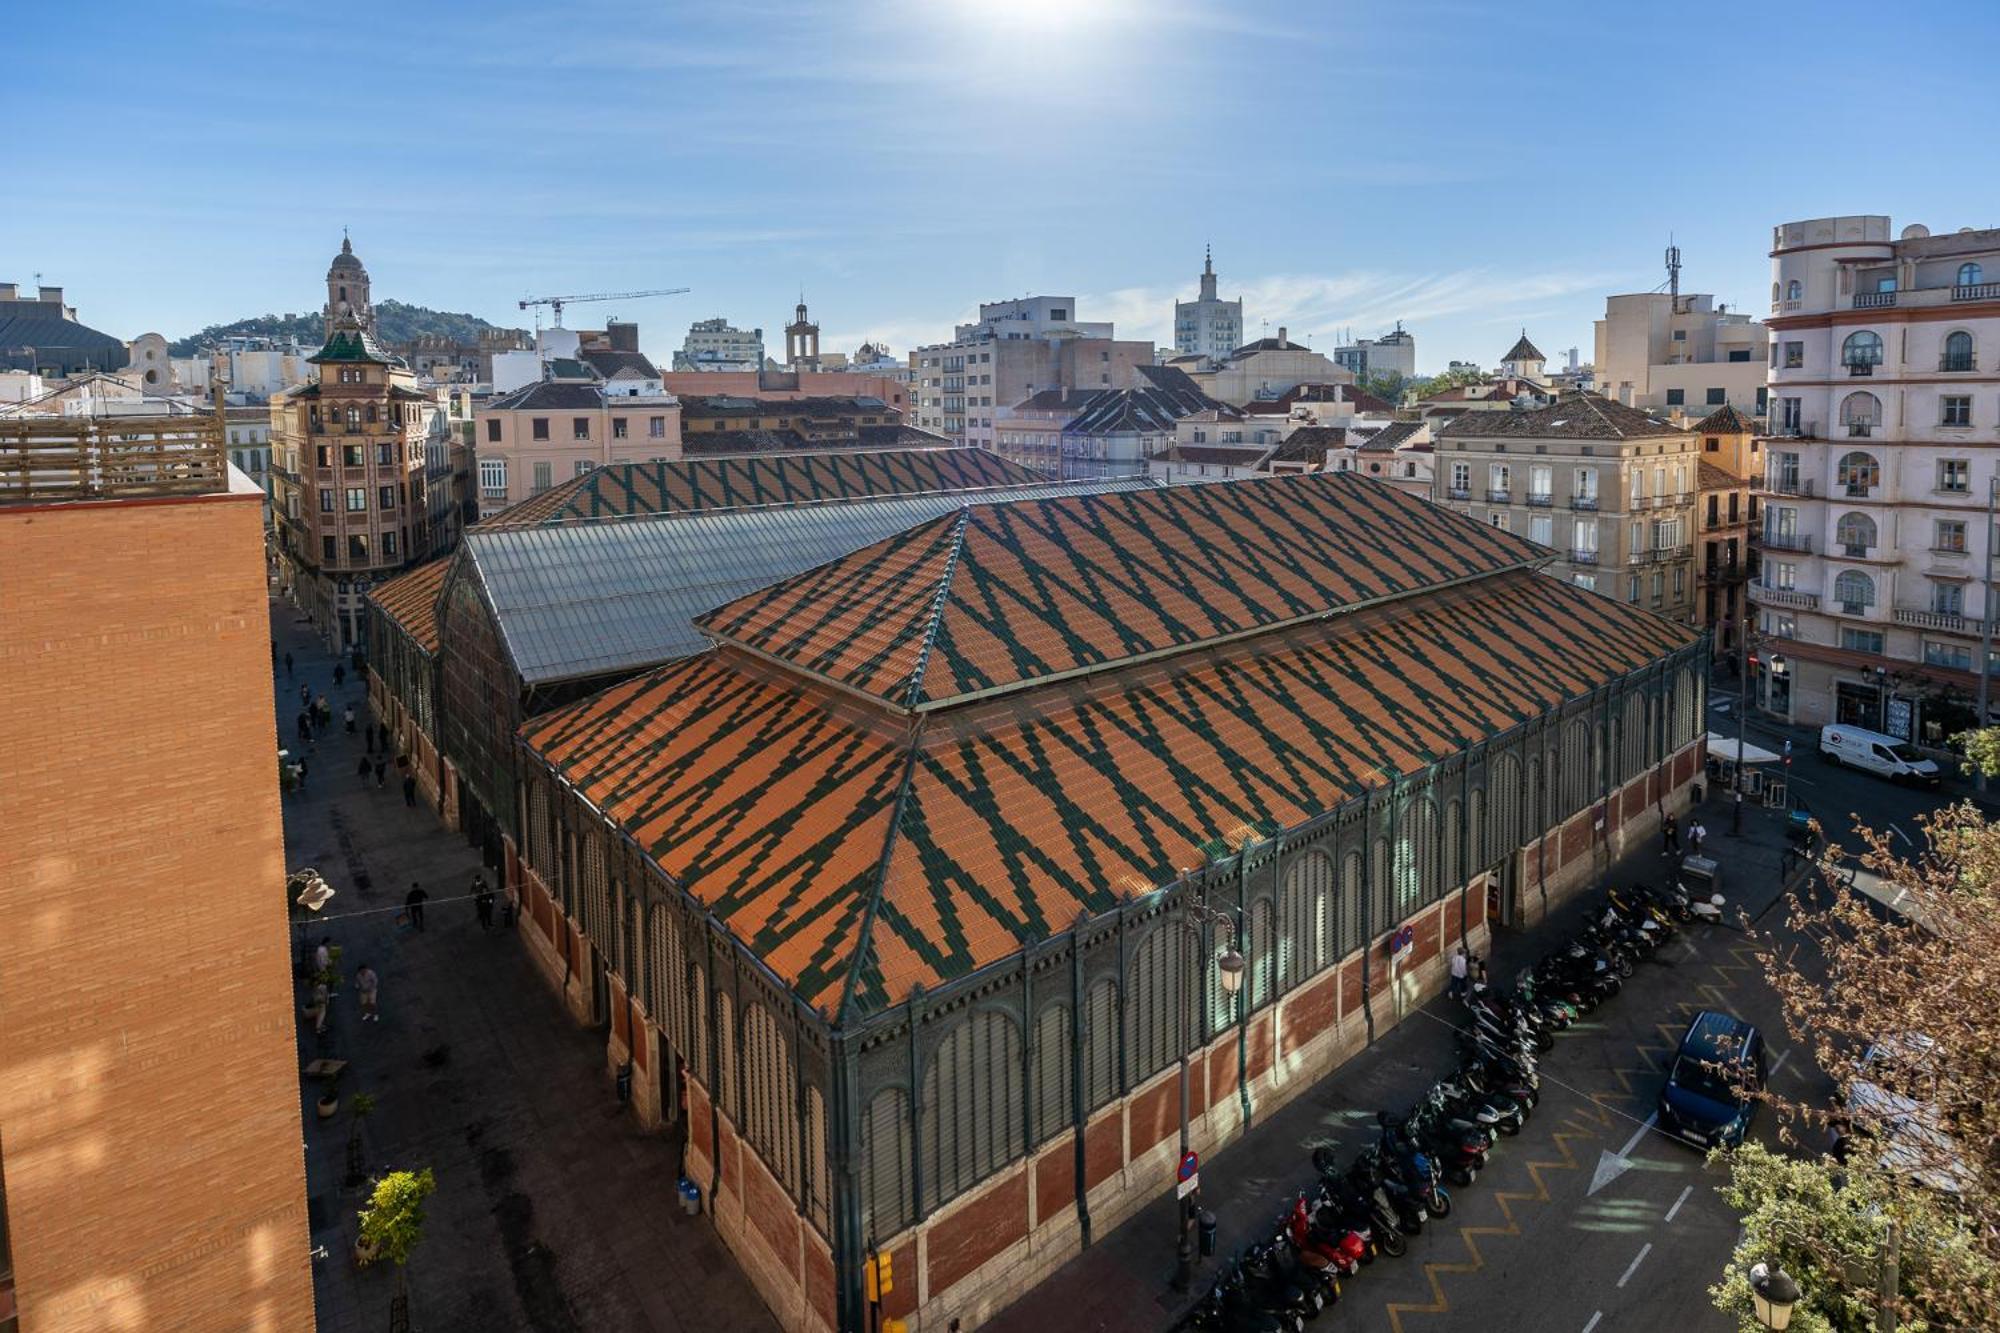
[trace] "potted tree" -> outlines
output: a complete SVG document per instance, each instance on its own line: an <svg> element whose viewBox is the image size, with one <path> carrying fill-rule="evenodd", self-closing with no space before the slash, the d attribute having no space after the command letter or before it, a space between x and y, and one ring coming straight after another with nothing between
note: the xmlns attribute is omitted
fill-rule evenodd
<svg viewBox="0 0 2000 1333"><path fill-rule="evenodd" d="M347 1147L347 1160L345 1185L349 1187L359 1186L365 1178L365 1164L362 1137L362 1122L374 1109L376 1100L371 1094L357 1093L349 1101L350 1121L350 1132Z"/></svg>
<svg viewBox="0 0 2000 1333"><path fill-rule="evenodd" d="M436 1188L434 1172L427 1168L417 1172L403 1170L391 1172L375 1182L368 1206L359 1213L359 1234L355 1249L356 1261L363 1265L385 1258L396 1265L396 1292L392 1300L391 1327L407 1327L408 1309L406 1263L422 1236L424 1202Z"/></svg>
<svg viewBox="0 0 2000 1333"><path fill-rule="evenodd" d="M337 1112L339 1105L337 1085L340 1070L336 1069L321 1076L321 1094L316 1104L317 1116L323 1120L332 1118Z"/></svg>

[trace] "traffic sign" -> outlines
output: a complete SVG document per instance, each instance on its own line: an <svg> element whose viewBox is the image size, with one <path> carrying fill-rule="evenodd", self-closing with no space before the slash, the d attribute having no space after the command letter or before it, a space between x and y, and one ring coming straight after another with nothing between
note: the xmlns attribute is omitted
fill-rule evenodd
<svg viewBox="0 0 2000 1333"><path fill-rule="evenodd" d="M1177 1170L1177 1179L1183 1182L1193 1179L1197 1174L1199 1161L1197 1153L1191 1150L1184 1153L1179 1162Z"/></svg>
<svg viewBox="0 0 2000 1333"><path fill-rule="evenodd" d="M1390 942L1390 952L1399 961L1413 951L1414 943L1414 926L1405 925L1391 935Z"/></svg>
<svg viewBox="0 0 2000 1333"><path fill-rule="evenodd" d="M1199 1181L1197 1174L1184 1177L1177 1186L1176 1199L1184 1199L1198 1188Z"/></svg>

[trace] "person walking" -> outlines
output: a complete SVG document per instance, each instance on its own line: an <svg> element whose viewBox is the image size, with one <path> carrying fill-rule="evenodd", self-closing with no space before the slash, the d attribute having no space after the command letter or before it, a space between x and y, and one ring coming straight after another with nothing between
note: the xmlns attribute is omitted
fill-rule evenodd
<svg viewBox="0 0 2000 1333"><path fill-rule="evenodd" d="M413 809L417 803L417 780L413 773L404 777L402 783L402 791L406 806Z"/></svg>
<svg viewBox="0 0 2000 1333"><path fill-rule="evenodd" d="M1448 995L1452 998L1462 998L1467 988L1469 969L1469 956L1467 948L1462 943L1450 958L1450 978L1448 986Z"/></svg>
<svg viewBox="0 0 2000 1333"><path fill-rule="evenodd" d="M297 714L296 723L296 729L299 740L305 743L309 743L313 740L310 722L305 712L301 711Z"/></svg>
<svg viewBox="0 0 2000 1333"><path fill-rule="evenodd" d="M379 1021L379 976L367 962L363 962L357 970L355 979L361 1008L361 1021Z"/></svg>
<svg viewBox="0 0 2000 1333"><path fill-rule="evenodd" d="M386 787L386 772L387 766L382 756L378 755L373 760L373 770L378 790Z"/></svg>
<svg viewBox="0 0 2000 1333"><path fill-rule="evenodd" d="M357 775L365 788L374 766L368 756L364 755L359 758L357 766Z"/></svg>
<svg viewBox="0 0 2000 1333"><path fill-rule="evenodd" d="M1674 815L1668 813L1662 825L1663 847L1663 854L1670 855L1677 854L1680 850L1680 835L1678 821Z"/></svg>
<svg viewBox="0 0 2000 1333"><path fill-rule="evenodd" d="M474 875L473 890L476 914L482 931L491 931L495 896L484 880L482 875Z"/></svg>
<svg viewBox="0 0 2000 1333"><path fill-rule="evenodd" d="M324 695L319 695L314 703L315 723L319 729L324 730L329 727L332 719L332 713L330 705Z"/></svg>
<svg viewBox="0 0 2000 1333"><path fill-rule="evenodd" d="M1692 821L1688 831L1690 848L1693 856L1700 857L1702 844L1706 836L1706 829L1697 815Z"/></svg>
<svg viewBox="0 0 2000 1333"><path fill-rule="evenodd" d="M418 882L413 881L410 891L406 894L405 903L406 910L415 929L419 931L424 931L424 905L429 895L422 890Z"/></svg>
<svg viewBox="0 0 2000 1333"><path fill-rule="evenodd" d="M292 654L288 650L283 656L283 663L286 675L288 679L292 677L294 666L294 659Z"/></svg>
<svg viewBox="0 0 2000 1333"><path fill-rule="evenodd" d="M345 667L337 663L334 669L333 674L334 683L337 688L343 685L346 673Z"/></svg>
<svg viewBox="0 0 2000 1333"><path fill-rule="evenodd" d="M301 704L304 707L310 708L312 695L311 697L310 687L308 682L301 682L299 689Z"/></svg>
<svg viewBox="0 0 2000 1333"><path fill-rule="evenodd" d="M308 772L308 766L306 758L302 755L298 759L296 764L297 774L297 789L301 792L305 791Z"/></svg>
<svg viewBox="0 0 2000 1333"><path fill-rule="evenodd" d="M331 968L331 959L330 936L323 936L313 952L313 968L316 975L325 973Z"/></svg>
<svg viewBox="0 0 2000 1333"><path fill-rule="evenodd" d="M330 989L324 981L316 981L312 993L315 1016L314 1031L317 1036L325 1033L330 1006Z"/></svg>
<svg viewBox="0 0 2000 1333"><path fill-rule="evenodd" d="M350 735L355 734L355 712L351 704L344 708L343 716L345 732Z"/></svg>

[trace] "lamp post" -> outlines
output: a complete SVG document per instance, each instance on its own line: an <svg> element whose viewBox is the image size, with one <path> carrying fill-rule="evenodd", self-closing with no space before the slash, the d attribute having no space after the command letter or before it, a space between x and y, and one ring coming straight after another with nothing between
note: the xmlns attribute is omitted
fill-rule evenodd
<svg viewBox="0 0 2000 1333"><path fill-rule="evenodd" d="M1732 777L1733 807L1731 836L1741 836L1743 826L1743 805L1742 784L1746 739L1750 633L1749 620L1747 613L1738 616L1738 684L1736 706L1737 735L1736 760Z"/></svg>
<svg viewBox="0 0 2000 1333"><path fill-rule="evenodd" d="M1781 1267L1761 1262L1749 1269L1748 1279L1752 1294L1755 1316L1761 1326L1779 1333L1788 1328L1794 1309L1802 1294L1797 1284Z"/></svg>
<svg viewBox="0 0 2000 1333"><path fill-rule="evenodd" d="M1878 705L1880 712L1878 723L1878 730L1887 735L1887 726L1889 697L1888 688L1886 683L1887 669L1885 665L1878 664L1872 669L1878 692Z"/></svg>
<svg viewBox="0 0 2000 1333"><path fill-rule="evenodd" d="M1988 526L1984 535L1985 563L1980 605L1981 623L1981 654L1979 664L1978 716L1975 725L1982 730L1989 725L1990 676L1992 656L1994 617L1993 597L1995 526L2000 517L2000 473L1989 482ZM1976 773L1976 789L1983 793L1987 787L1987 777L1982 765Z"/></svg>
<svg viewBox="0 0 2000 1333"><path fill-rule="evenodd" d="M1241 987L1246 964L1243 955L1233 947L1234 923L1228 911L1209 907L1195 889L1193 868L1182 870L1182 985L1188 981L1185 948L1190 939L1199 944L1204 926L1218 926L1224 933L1225 949L1215 960L1222 989L1232 1004ZM1185 1160L1190 1148L1189 1098L1191 1029L1189 1009L1194 996L1183 995L1180 1002L1179 1119L1180 1157ZM1194 1244L1191 1232L1194 1193L1190 1193L1176 1201L1176 1263L1172 1285L1175 1291L1187 1291L1193 1280ZM1199 994L1206 976L1206 966L1198 969L1191 990Z"/></svg>

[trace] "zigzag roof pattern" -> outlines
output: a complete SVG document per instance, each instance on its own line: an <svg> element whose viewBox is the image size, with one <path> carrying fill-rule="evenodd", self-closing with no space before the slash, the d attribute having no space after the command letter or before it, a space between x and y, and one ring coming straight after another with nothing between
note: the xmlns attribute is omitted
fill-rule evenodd
<svg viewBox="0 0 2000 1333"><path fill-rule="evenodd" d="M912 711L1190 648L1538 562L1547 554L1517 537L1350 473L1318 473L1292 479L1065 497L987 506L936 519L717 609L696 622L710 636L772 658L833 684Z"/></svg>
<svg viewBox="0 0 2000 1333"><path fill-rule="evenodd" d="M981 449L951 447L688 459L674 462L619 463L600 467L500 512L477 526L567 523L717 509L1035 484L1052 478Z"/></svg>
<svg viewBox="0 0 2000 1333"><path fill-rule="evenodd" d="M1329 622L1301 625L1218 650L1128 667L1078 686L1038 691L1031 707L1005 697L910 719L729 650L682 660L527 723L523 739L587 799L616 822L808 1002L830 1016L854 1019L1012 956L1025 942L1113 908L1123 892L1168 883L1210 843L1247 826L1291 828L1370 789L1516 726L1692 642L1688 629L1530 570L1517 570Z"/></svg>

